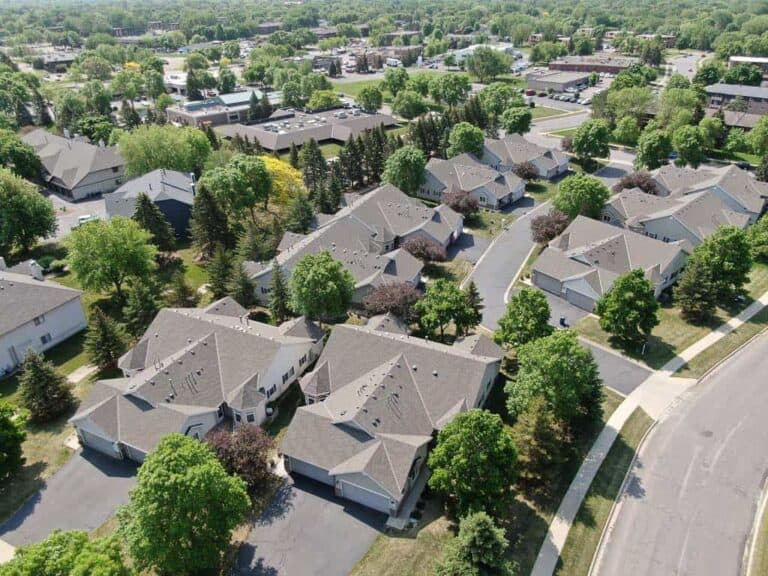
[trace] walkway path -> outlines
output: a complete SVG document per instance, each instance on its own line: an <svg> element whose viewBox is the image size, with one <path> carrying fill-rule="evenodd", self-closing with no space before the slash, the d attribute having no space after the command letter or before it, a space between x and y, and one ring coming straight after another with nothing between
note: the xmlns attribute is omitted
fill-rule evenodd
<svg viewBox="0 0 768 576"><path fill-rule="evenodd" d="M88 364L87 364L78 368L67 376L67 380L68 380L70 384L76 384L98 371L98 367Z"/></svg>
<svg viewBox="0 0 768 576"><path fill-rule="evenodd" d="M686 390L697 382L693 379L674 378L673 374L688 361L749 320L768 304L768 291L739 314L682 352L649 377L627 397L611 416L590 450L565 495L551 524L532 571L531 576L551 576L565 544L570 528L594 478L617 436L635 408L640 407L654 420L659 420Z"/></svg>

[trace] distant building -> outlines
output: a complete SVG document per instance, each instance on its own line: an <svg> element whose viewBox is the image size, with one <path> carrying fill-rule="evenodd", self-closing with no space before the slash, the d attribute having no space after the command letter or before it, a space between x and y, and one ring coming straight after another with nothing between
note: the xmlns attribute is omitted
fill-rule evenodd
<svg viewBox="0 0 768 576"><path fill-rule="evenodd" d="M524 162L530 162L539 170L539 177L546 179L552 179L566 173L569 167L569 159L560 149L541 146L528 140L524 136L517 134L510 134L501 139L485 138L481 162L501 172L513 170Z"/></svg>
<svg viewBox="0 0 768 576"><path fill-rule="evenodd" d="M78 138L66 138L52 134L41 127L28 133L21 138L34 148L42 164L42 178L48 188L76 200L114 191L123 183L124 162L116 147L90 144L86 140Z"/></svg>
<svg viewBox="0 0 768 576"><path fill-rule="evenodd" d="M555 70L533 71L526 75L526 80L528 88L539 91L556 92L564 92L569 89L582 86L587 87L589 80L589 73L581 72L563 72Z"/></svg>
<svg viewBox="0 0 768 576"><path fill-rule="evenodd" d="M63 342L75 334L85 329L87 324L81 300L82 292L43 279L41 271L33 260L7 269L4 259L0 258L0 375L7 374L15 370L18 365L22 363L27 350L43 352Z"/></svg>
<svg viewBox="0 0 768 576"><path fill-rule="evenodd" d="M276 151L287 150L292 145L300 146L314 138L318 142L330 141L343 142L356 137L368 129L377 128L383 124L385 128L396 125L395 119L386 114L370 114L356 110L339 109L309 113L289 109L276 111L268 121L253 125L231 124L217 128L217 132L225 138L231 139L237 134L252 141L257 140L265 150Z"/></svg>
<svg viewBox="0 0 768 576"><path fill-rule="evenodd" d="M707 106L710 108L724 108L733 107L736 101L740 102L744 108L736 111L746 112L750 114L764 114L768 113L768 87L717 83L705 87L705 92L707 96Z"/></svg>
<svg viewBox="0 0 768 576"><path fill-rule="evenodd" d="M615 74L634 66L640 64L640 59L635 57L604 55L590 55L588 56L567 56L557 60L550 62L549 67L552 70L589 73L594 72L602 72Z"/></svg>
<svg viewBox="0 0 768 576"><path fill-rule="evenodd" d="M528 44L530 45L534 45L544 41L544 34L540 33L533 33L529 35L528 40Z"/></svg>
<svg viewBox="0 0 768 576"><path fill-rule="evenodd" d="M189 231L189 223L194 196L195 184L194 175L171 170L159 169L129 181L124 184L114 192L104 196L106 212L108 217L121 216L129 218L133 217L138 196L143 193L157 206L171 226L178 237L187 238Z"/></svg>
<svg viewBox="0 0 768 576"><path fill-rule="evenodd" d="M278 21L271 21L269 22L264 22L256 26L255 31L255 35L261 35L265 36L270 35L282 29L282 23Z"/></svg>
<svg viewBox="0 0 768 576"><path fill-rule="evenodd" d="M192 101L168 108L166 114L169 122L184 125L199 127L207 125L215 126L245 122L248 120L248 112L252 93L260 100L264 94L258 90L253 89L220 95L201 101ZM279 105L282 99L281 92L271 92L266 95L272 105Z"/></svg>
<svg viewBox="0 0 768 576"><path fill-rule="evenodd" d="M648 41L658 39L661 41L665 48L673 48L676 44L677 36L670 34L640 34L636 36L643 40Z"/></svg>
<svg viewBox="0 0 768 576"><path fill-rule="evenodd" d="M748 56L731 56L730 55L728 65L730 69L740 64L748 64L757 66L761 69L764 78L768 78L768 57Z"/></svg>
<svg viewBox="0 0 768 576"><path fill-rule="evenodd" d="M310 31L315 35L318 40L333 38L338 36L338 31L336 27L332 26L323 26L319 27L311 28Z"/></svg>
<svg viewBox="0 0 768 576"><path fill-rule="evenodd" d="M59 52L47 53L42 56L43 68L50 73L58 73L65 72L74 61L78 54L74 52L66 51L64 52Z"/></svg>
<svg viewBox="0 0 768 576"><path fill-rule="evenodd" d="M402 30L398 31L390 32L380 34L379 38L382 45L387 46L391 46L395 40L398 38L402 39L404 44L410 44L412 39L420 36L420 31ZM409 40L406 42L406 38Z"/></svg>

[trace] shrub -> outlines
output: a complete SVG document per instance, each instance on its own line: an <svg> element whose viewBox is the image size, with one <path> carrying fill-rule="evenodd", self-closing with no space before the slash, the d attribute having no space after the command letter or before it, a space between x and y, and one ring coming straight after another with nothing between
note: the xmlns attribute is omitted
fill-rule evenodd
<svg viewBox="0 0 768 576"><path fill-rule="evenodd" d="M446 249L436 242L422 237L415 237L408 240L403 244L403 248L417 258L425 262L441 262L446 260Z"/></svg>

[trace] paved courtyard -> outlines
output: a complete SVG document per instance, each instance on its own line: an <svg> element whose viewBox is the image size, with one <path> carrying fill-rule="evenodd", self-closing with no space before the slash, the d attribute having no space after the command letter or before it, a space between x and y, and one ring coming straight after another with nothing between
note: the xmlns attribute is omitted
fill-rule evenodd
<svg viewBox="0 0 768 576"><path fill-rule="evenodd" d="M70 233L73 227L77 224L79 217L89 215L102 219L106 218L105 204L102 197L98 197L76 202L74 202L62 196L51 193L46 193L46 196L52 201L56 214L58 229L52 240L61 240Z"/></svg>
<svg viewBox="0 0 768 576"><path fill-rule="evenodd" d="M281 489L270 507L256 524L246 544L241 547L236 574L244 576L346 576L365 554L378 535L386 520L385 515L371 510L349 501L336 498L331 487L298 476L288 479L286 485Z"/></svg>

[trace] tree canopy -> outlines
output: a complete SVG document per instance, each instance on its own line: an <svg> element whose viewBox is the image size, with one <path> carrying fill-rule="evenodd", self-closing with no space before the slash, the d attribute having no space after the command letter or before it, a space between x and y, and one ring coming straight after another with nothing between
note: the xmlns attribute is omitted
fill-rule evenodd
<svg viewBox="0 0 768 576"><path fill-rule="evenodd" d="M291 305L292 309L311 318L324 319L330 319L337 318L345 314L351 301L355 285L354 279L349 271L326 250L319 253L307 255L298 262L291 273L290 285Z"/></svg>
<svg viewBox="0 0 768 576"><path fill-rule="evenodd" d="M541 291L526 287L511 297L504 314L498 321L498 327L494 335L496 343L512 346L520 346L551 334L554 328L549 324L551 314L550 307L545 295Z"/></svg>
<svg viewBox="0 0 768 576"><path fill-rule="evenodd" d="M624 341L636 344L640 343L649 337L653 328L659 324L658 311L659 305L654 293L654 288L642 269L636 269L619 276L609 290L597 303L595 311L600 317L600 327Z"/></svg>
<svg viewBox="0 0 768 576"><path fill-rule="evenodd" d="M579 215L595 218L599 216L605 203L610 196L610 192L600 179L582 174L577 174L565 178L559 185L557 194L553 200L553 204L555 208L573 218Z"/></svg>
<svg viewBox="0 0 768 576"><path fill-rule="evenodd" d="M34 186L5 168L0 167L0 253L8 254L12 251L26 251L33 247L37 240L52 235L57 229L57 222L53 206L50 200L41 195Z"/></svg>

